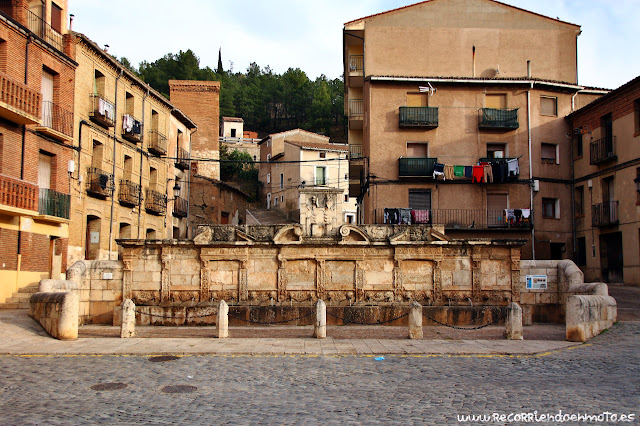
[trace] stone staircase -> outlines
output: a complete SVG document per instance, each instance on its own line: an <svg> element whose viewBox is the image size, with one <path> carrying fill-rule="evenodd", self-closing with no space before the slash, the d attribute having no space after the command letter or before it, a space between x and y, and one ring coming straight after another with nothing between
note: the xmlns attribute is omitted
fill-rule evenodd
<svg viewBox="0 0 640 426"><path fill-rule="evenodd" d="M247 219L246 221L248 225L266 225L289 224L296 223L296 222L287 218L286 215L279 211L274 209L272 210L247 210Z"/></svg>
<svg viewBox="0 0 640 426"><path fill-rule="evenodd" d="M32 294L38 292L39 284L34 284L26 287L21 288L10 297L6 299L5 303L0 304L0 309L29 309L30 307L29 301Z"/></svg>

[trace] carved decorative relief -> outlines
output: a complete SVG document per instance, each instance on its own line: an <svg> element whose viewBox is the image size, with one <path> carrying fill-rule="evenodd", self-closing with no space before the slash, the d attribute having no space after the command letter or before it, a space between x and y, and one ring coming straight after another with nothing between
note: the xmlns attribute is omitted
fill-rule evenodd
<svg viewBox="0 0 640 426"><path fill-rule="evenodd" d="M364 300L364 271L362 268L361 262L356 262L355 278L356 296L356 301Z"/></svg>
<svg viewBox="0 0 640 426"><path fill-rule="evenodd" d="M442 291L442 280L441 261L434 261L433 274L434 292L433 290L434 296L434 301L437 303L442 303L443 298Z"/></svg>
<svg viewBox="0 0 640 426"><path fill-rule="evenodd" d="M246 262L241 262L241 269L238 270L238 300L244 301L248 300L248 279L247 281L248 272L246 268Z"/></svg>
<svg viewBox="0 0 640 426"><path fill-rule="evenodd" d="M324 260L319 260L316 264L316 283L317 295L318 299L324 299L325 295L325 285L326 287L325 278L325 274L326 266Z"/></svg>
<svg viewBox="0 0 640 426"><path fill-rule="evenodd" d="M205 301L209 300L210 296L209 288L209 278L208 261L203 260L201 263L201 269L200 273L201 277L200 284L200 296L201 294L200 300Z"/></svg>
<svg viewBox="0 0 640 426"><path fill-rule="evenodd" d="M161 284L161 301L165 302L169 301L170 297L170 283L171 273L170 262L171 258L167 255L162 255L162 261Z"/></svg>

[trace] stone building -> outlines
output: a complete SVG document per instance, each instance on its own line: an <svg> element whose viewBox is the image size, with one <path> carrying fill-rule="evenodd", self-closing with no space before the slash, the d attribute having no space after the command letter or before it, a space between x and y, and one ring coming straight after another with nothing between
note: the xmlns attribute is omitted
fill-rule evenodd
<svg viewBox="0 0 640 426"><path fill-rule="evenodd" d="M25 287L36 285L43 278L60 278L68 267L67 250L69 234L70 184L68 170L73 169L74 147L73 141L74 121L73 107L74 99L73 81L77 64L72 57L67 30L67 0L44 1L0 1L0 303L6 302L5 307L25 307L29 294L23 299L15 292Z"/></svg>
<svg viewBox="0 0 640 426"><path fill-rule="evenodd" d="M575 261L583 270L587 279L593 281L622 282L640 285L640 267L637 262L640 257L640 230L638 225L640 198L640 150L637 145L640 140L640 76L626 84L569 115L574 142L572 151L574 162L574 203Z"/></svg>
<svg viewBox="0 0 640 426"><path fill-rule="evenodd" d="M355 223L356 208L355 199L348 195L348 172L349 164L347 158L348 151L346 145L331 144L328 137L298 129L270 135L259 142L260 150L260 165L259 178L263 185L263 193L267 209L275 209L284 213L291 219L303 224L309 221L308 226L318 220L312 210L319 208L321 199L326 222L339 226L344 223Z"/></svg>
<svg viewBox="0 0 640 426"><path fill-rule="evenodd" d="M161 95L129 71L99 46L82 34L73 33L72 48L78 65L75 82L75 116L78 123L74 137L76 170L72 176L71 191L71 221L75 224L70 233L69 254L70 264L79 259L117 259L119 255L115 240L119 238L163 239L186 235L186 218L188 211L189 154L191 134L196 128L195 124Z"/></svg>
<svg viewBox="0 0 640 426"><path fill-rule="evenodd" d="M444 225L448 235L456 237L523 238L529 240L523 249L523 258L558 259L570 257L572 252L571 157L571 130L563 117L607 92L578 85L576 45L580 26L546 17L491 0L440 0L420 3L348 22L344 26L345 111L349 118L350 196L358 199L359 223L382 223L405 212L414 212L421 222Z"/></svg>

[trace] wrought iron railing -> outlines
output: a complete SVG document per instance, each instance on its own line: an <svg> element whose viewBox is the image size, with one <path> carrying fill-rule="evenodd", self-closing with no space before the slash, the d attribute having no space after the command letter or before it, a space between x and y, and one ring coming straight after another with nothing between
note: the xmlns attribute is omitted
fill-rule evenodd
<svg viewBox="0 0 640 426"><path fill-rule="evenodd" d="M107 197L111 196L114 190L114 175L97 168L91 167L88 169L87 184L87 192L100 197Z"/></svg>
<svg viewBox="0 0 640 426"><path fill-rule="evenodd" d="M40 118L41 96L38 92L3 73L0 73L0 102L4 103L23 112L24 113L35 118Z"/></svg>
<svg viewBox="0 0 640 426"><path fill-rule="evenodd" d="M131 114L124 114L122 122L123 122L122 129L122 137L127 140L134 143L139 143L142 139L142 123Z"/></svg>
<svg viewBox="0 0 640 426"><path fill-rule="evenodd" d="M364 109L364 101L361 99L351 99L353 100L349 100L349 116L352 117L357 116L355 117L361 116L363 115Z"/></svg>
<svg viewBox="0 0 640 426"><path fill-rule="evenodd" d="M156 130L149 130L149 139L147 147L148 151L152 152L158 155L166 155L167 151L167 139L165 135Z"/></svg>
<svg viewBox="0 0 640 426"><path fill-rule="evenodd" d="M610 137L605 137L592 142L591 141L590 148L590 164L593 165L609 161L616 160L617 158L614 147L615 143L615 138L608 136Z"/></svg>
<svg viewBox="0 0 640 426"><path fill-rule="evenodd" d="M444 225L447 229L531 229L532 225L530 215L526 219L520 210L513 210L520 213L511 218L507 217L504 209L431 209L432 219L432 224Z"/></svg>
<svg viewBox="0 0 640 426"><path fill-rule="evenodd" d="M59 51L63 51L63 36L59 32L55 30L45 21L41 17L29 10L26 11L27 26L29 30Z"/></svg>
<svg viewBox="0 0 640 426"><path fill-rule="evenodd" d="M439 120L439 112L437 107L408 107L402 106L399 111L399 123L400 127L437 127Z"/></svg>
<svg viewBox="0 0 640 426"><path fill-rule="evenodd" d="M124 205L133 206L141 205L140 204L142 196L142 189L140 185L135 183L128 180L120 180L119 197L119 202Z"/></svg>
<svg viewBox="0 0 640 426"><path fill-rule="evenodd" d="M350 158L352 160L358 159L362 159L364 156L363 146L361 145L354 145L350 144L349 146Z"/></svg>
<svg viewBox="0 0 640 426"><path fill-rule="evenodd" d="M33 211L37 211L38 207L38 189L37 185L18 179L3 175L0 175L0 205Z"/></svg>
<svg viewBox="0 0 640 426"><path fill-rule="evenodd" d="M433 175L437 158L419 157L402 157L398 159L399 171L399 177L432 177Z"/></svg>
<svg viewBox="0 0 640 426"><path fill-rule="evenodd" d="M597 227L601 227L615 225L619 223L618 210L618 201L610 201L598 204L592 205L592 226Z"/></svg>
<svg viewBox="0 0 640 426"><path fill-rule="evenodd" d="M89 114L92 120L106 127L113 127L115 124L115 106L105 96L98 94L91 94L92 109Z"/></svg>
<svg viewBox="0 0 640 426"><path fill-rule="evenodd" d="M167 196L157 191L151 189L147 189L146 193L145 206L146 211L153 214L160 215L164 214L166 212L167 202Z"/></svg>
<svg viewBox="0 0 640 426"><path fill-rule="evenodd" d="M39 214L58 217L60 218L69 219L70 215L70 195L61 193L50 189L40 188L39 193L39 197L38 208Z"/></svg>
<svg viewBox="0 0 640 426"><path fill-rule="evenodd" d="M178 197L174 200L173 209L173 216L180 217L186 217L188 214L188 200Z"/></svg>
<svg viewBox="0 0 640 426"><path fill-rule="evenodd" d="M73 137L73 112L65 110L65 109L49 101L42 102L42 126L46 127L70 137Z"/></svg>
<svg viewBox="0 0 640 426"><path fill-rule="evenodd" d="M182 170L185 170L189 168L189 162L190 156L188 151L182 148L178 147L177 149L177 153L176 157L175 166L176 167Z"/></svg>
<svg viewBox="0 0 640 426"><path fill-rule="evenodd" d="M516 129L519 127L518 116L518 109L505 109L483 108L480 111L480 118L479 127L489 129Z"/></svg>
<svg viewBox="0 0 640 426"><path fill-rule="evenodd" d="M350 55L349 58L349 71L352 72L359 72L363 71L364 60L364 56L362 55Z"/></svg>

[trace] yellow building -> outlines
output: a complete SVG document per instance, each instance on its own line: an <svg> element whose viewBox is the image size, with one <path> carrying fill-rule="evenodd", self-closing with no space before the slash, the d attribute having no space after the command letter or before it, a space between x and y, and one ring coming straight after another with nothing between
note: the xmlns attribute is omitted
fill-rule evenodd
<svg viewBox="0 0 640 426"><path fill-rule="evenodd" d="M78 63L75 84L75 117L79 125L75 130L74 140L79 148L76 158L77 167L73 177L71 197L71 221L74 225L71 230L69 240L69 264L78 259L118 259L117 238L162 239L185 236L188 207L190 140L195 124L161 95L125 68L95 43L82 34L74 33L75 58Z"/></svg>
<svg viewBox="0 0 640 426"><path fill-rule="evenodd" d="M533 13L491 0L433 0L351 21L344 25L345 113L349 116L350 195L358 199L359 223L383 223L405 211L417 213L421 222L444 225L448 234L460 237L522 238L529 240L523 251L523 258L567 258L572 254L570 185L571 181L570 129L563 117L606 92L578 85L576 49L580 26Z"/></svg>

